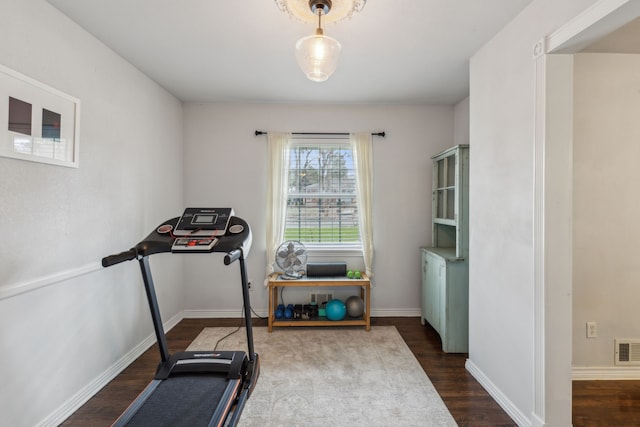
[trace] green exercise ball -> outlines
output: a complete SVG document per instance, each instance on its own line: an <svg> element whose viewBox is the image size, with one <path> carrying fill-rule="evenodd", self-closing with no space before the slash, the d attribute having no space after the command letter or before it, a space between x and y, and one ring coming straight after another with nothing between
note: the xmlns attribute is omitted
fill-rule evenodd
<svg viewBox="0 0 640 427"><path fill-rule="evenodd" d="M345 318L347 311L346 306L344 302L338 299L333 299L326 303L326 317L330 320L342 320Z"/></svg>

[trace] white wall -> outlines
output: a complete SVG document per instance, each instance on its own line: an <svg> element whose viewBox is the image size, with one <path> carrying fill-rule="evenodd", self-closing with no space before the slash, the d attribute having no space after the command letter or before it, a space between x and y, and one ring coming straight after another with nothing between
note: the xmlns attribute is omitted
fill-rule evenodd
<svg viewBox="0 0 640 427"><path fill-rule="evenodd" d="M74 169L0 157L0 234L4 238L0 250L0 351L1 355L0 424L18 426L59 423L68 411L85 399L103 375L116 374L109 370L153 332L136 263L129 263L103 270L99 263L102 256L130 248L163 220L179 213L182 208L182 104L42 0L0 0L0 63L19 72L76 97L81 101L80 136L80 168ZM176 316L182 308L182 291L172 284L179 281L182 264L177 258L152 263L158 273L156 277L165 320Z"/></svg>
<svg viewBox="0 0 640 427"><path fill-rule="evenodd" d="M574 280L573 367L612 367L614 363L614 338L640 338L640 323L637 316L640 297L640 264L636 256L640 235L640 229L637 225L640 214L640 169L636 166L640 155L640 97L638 93L640 82L640 55L580 54L574 56L574 195L573 202L574 222L573 233L574 253L573 264ZM598 338L586 339L585 326L586 321L597 321Z"/></svg>
<svg viewBox="0 0 640 427"><path fill-rule="evenodd" d="M570 0L559 2L548 0L536 0L472 57L470 73L470 138L473 149L470 174L472 178L470 185L470 344L468 368L520 425L538 425L546 421L550 425L564 425L571 411L570 403L562 413L534 413L535 396L534 323L534 186L535 74L534 45L546 35L563 25L592 4L594 0Z"/></svg>
<svg viewBox="0 0 640 427"><path fill-rule="evenodd" d="M267 293L262 284L265 268L265 248L266 136L254 137L254 130L277 131L386 131L387 138L374 137L374 241L376 251L373 270L375 275L372 296L372 315L420 315L420 247L430 244L431 180L431 156L453 145L454 107L337 105L221 104L185 104L185 204L190 205L233 205L237 215L247 220L254 231L253 248L248 260L249 276L253 283L251 296L254 309L259 313L267 313ZM206 260L193 257L185 261L185 277L190 286L186 297L185 308L201 316L203 310L229 310L238 314L241 307L240 293L234 285L238 282L236 269L226 269L221 264L209 265ZM347 259L348 266L362 266L360 259ZM211 285L211 277L216 277L216 283Z"/></svg>

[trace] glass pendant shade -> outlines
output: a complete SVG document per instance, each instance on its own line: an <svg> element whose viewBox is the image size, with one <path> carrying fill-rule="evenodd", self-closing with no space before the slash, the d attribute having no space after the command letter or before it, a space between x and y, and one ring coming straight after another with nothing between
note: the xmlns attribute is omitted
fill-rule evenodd
<svg viewBox="0 0 640 427"><path fill-rule="evenodd" d="M316 82L322 82L328 79L336 69L341 49L341 44L336 40L330 37L319 34L314 34L300 39L296 44L296 58L299 65L302 70L309 79Z"/></svg>

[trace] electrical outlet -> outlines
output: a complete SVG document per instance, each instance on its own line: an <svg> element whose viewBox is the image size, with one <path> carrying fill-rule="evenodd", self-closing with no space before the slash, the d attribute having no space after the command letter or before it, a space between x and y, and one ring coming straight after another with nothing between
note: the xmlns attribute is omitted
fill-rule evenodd
<svg viewBox="0 0 640 427"><path fill-rule="evenodd" d="M589 338L596 338L597 336L597 325L595 321L588 321L586 324L586 337Z"/></svg>
<svg viewBox="0 0 640 427"><path fill-rule="evenodd" d="M319 307L323 303L327 302L333 299L333 294L331 292L327 293L320 293L312 291L311 293L310 291L310 297L309 299L310 303L314 303L318 305Z"/></svg>

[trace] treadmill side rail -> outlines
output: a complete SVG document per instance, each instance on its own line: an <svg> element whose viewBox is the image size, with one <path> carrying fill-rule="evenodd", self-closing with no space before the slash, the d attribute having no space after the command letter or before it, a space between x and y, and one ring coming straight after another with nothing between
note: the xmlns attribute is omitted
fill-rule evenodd
<svg viewBox="0 0 640 427"><path fill-rule="evenodd" d="M147 399L155 390L159 385L161 381L159 380L154 380L147 385L147 386L119 417L112 425L112 427L121 427L126 426L133 417L138 411L145 403Z"/></svg>

